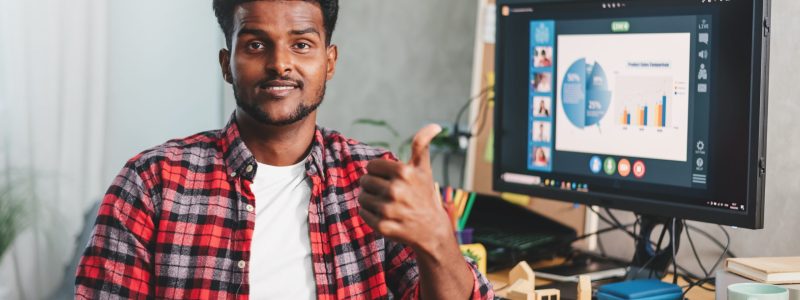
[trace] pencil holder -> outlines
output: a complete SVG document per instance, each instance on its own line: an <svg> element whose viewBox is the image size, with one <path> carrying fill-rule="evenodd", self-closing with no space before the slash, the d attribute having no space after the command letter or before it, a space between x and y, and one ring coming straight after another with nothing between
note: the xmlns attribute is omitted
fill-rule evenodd
<svg viewBox="0 0 800 300"><path fill-rule="evenodd" d="M457 239L458 237L459 244L463 245L468 244L472 244L473 242L473 228L465 228L459 231L456 231Z"/></svg>

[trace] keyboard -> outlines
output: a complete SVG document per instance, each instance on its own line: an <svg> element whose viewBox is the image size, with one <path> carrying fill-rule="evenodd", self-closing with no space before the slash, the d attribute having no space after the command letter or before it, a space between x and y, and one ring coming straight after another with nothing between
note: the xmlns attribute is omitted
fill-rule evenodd
<svg viewBox="0 0 800 300"><path fill-rule="evenodd" d="M474 233L473 238L476 241L491 246L509 248L510 250L523 251L527 251L542 246L546 245L554 241L555 237L551 234L535 233L517 233L504 231L498 228L481 228L481 230Z"/></svg>

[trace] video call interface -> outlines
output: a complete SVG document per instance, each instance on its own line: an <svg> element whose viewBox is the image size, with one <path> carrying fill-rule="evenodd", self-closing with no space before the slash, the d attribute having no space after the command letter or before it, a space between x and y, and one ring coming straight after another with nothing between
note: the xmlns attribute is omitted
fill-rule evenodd
<svg viewBox="0 0 800 300"><path fill-rule="evenodd" d="M578 180L563 180L562 177L602 179L619 182L641 183L648 186L676 187L703 192L708 184L709 108L713 45L712 15L679 15L674 16L586 19L534 19L529 22L528 64L527 103L527 175L537 175L536 183L549 187L587 192L591 184ZM504 176L505 181L531 182L529 176ZM744 205L733 209L746 210Z"/></svg>

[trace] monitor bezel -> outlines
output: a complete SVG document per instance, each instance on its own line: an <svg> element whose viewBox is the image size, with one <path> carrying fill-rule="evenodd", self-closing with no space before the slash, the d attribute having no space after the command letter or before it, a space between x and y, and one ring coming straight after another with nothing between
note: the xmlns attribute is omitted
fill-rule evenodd
<svg viewBox="0 0 800 300"><path fill-rule="evenodd" d="M764 202L766 170L766 145L769 56L770 0L746 0L752 2L752 54L750 60L750 84L748 132L748 148L739 151L746 151L747 161L745 200L748 208L746 212L679 203L667 203L663 201L627 195L598 192L582 192L570 190L554 189L506 182L501 179L502 170L497 158L493 159L493 190L498 191L523 194L542 198L631 211L638 214L671 217L760 230L764 225ZM501 5L508 5L554 3L582 3L593 2L600 6L604 1L566 0L499 0L497 3L495 65L496 83L494 87L496 98L501 100L504 92L498 83L503 81L503 61L499 54L503 52L503 31ZM494 123L495 137L503 136L497 132L502 123L503 101L498 99L494 105ZM495 155L502 153L502 143L495 141L493 148ZM643 2L649 0L632 0L636 2ZM613 2L632 2L629 0Z"/></svg>

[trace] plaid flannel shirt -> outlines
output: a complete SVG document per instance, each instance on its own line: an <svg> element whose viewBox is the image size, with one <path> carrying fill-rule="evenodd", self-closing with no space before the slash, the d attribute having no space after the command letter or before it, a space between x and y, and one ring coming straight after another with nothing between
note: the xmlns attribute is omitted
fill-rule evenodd
<svg viewBox="0 0 800 300"><path fill-rule="evenodd" d="M257 166L255 159L240 138L234 115L225 128L170 141L133 157L114 180L101 204L92 235L77 270L75 295L77 299L138 298L221 299L247 299L249 290L248 278L251 240L255 221L254 206L258 204L250 188ZM414 253L410 248L387 239L371 229L358 214L359 177L366 173L366 164L373 159L395 159L391 153L359 143L336 132L317 128L305 166L312 188L308 217L312 264L318 299L374 298L419 298L419 276ZM470 268L474 276L473 299L492 298L492 290L486 278L472 264L465 261L464 268ZM279 290L281 282L275 282L270 284ZM281 241L274 241L277 248Z"/></svg>

